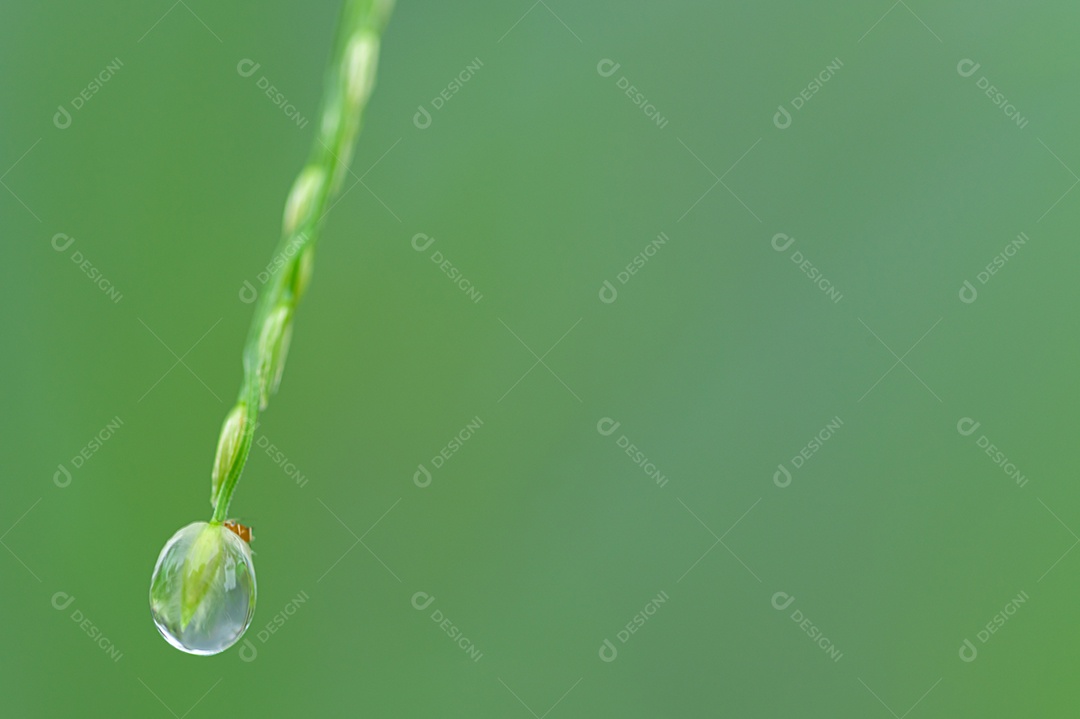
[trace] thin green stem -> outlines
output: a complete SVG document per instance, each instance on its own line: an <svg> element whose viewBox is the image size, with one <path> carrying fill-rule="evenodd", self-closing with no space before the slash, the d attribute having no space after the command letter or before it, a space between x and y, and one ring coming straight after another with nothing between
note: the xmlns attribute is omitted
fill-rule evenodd
<svg viewBox="0 0 1080 719"><path fill-rule="evenodd" d="M347 172L355 139L360 129L362 111L373 88L380 40L394 0L346 0L325 83L320 121L309 159L294 183L285 207L282 235L270 264L275 268L260 295L243 352L243 378L236 405L227 416L220 437L212 475L213 523L225 521L229 504L249 454L259 411L265 409L270 395L276 390L286 358L295 309L310 279L315 248L322 221Z"/></svg>

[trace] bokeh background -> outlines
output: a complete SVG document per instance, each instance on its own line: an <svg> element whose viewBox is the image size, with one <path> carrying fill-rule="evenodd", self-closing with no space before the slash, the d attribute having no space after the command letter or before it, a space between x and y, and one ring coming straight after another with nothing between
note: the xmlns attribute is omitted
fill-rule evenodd
<svg viewBox="0 0 1080 719"><path fill-rule="evenodd" d="M239 294L270 261L286 193L308 152L339 2L51 2L0 8L1 275L7 297L2 358L0 712L5 717L87 716L836 717L1075 717L1079 660L1075 626L1080 516L1075 464L1078 349L1076 330L1080 148L1076 117L1076 3L892 3L400 2L384 37L379 76L345 193L328 216L281 390L265 414L232 513L254 527L259 607L245 642L211 659L182 655L158 637L147 608L150 573L161 546L181 525L209 517L209 471L220 423L240 383L240 349L253 309ZM472 296L447 275L450 265L476 289Z"/></svg>

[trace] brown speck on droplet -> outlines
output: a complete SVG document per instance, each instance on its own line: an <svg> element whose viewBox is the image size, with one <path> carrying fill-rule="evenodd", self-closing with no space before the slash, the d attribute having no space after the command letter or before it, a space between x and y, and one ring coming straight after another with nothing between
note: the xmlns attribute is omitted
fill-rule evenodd
<svg viewBox="0 0 1080 719"><path fill-rule="evenodd" d="M223 526L233 532L247 543L251 542L253 538L253 532L252 528L241 524L235 520L228 520L223 523Z"/></svg>

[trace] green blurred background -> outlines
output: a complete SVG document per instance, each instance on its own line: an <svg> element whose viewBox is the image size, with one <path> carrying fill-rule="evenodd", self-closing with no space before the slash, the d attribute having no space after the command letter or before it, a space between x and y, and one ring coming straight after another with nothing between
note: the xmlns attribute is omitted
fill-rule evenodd
<svg viewBox="0 0 1080 719"><path fill-rule="evenodd" d="M209 471L220 423L240 383L240 349L253 309L238 293L265 268L277 239L283 199L308 150L339 3L51 2L0 9L2 276L7 295L3 384L0 716L87 716L836 717L1077 716L1075 616L1080 520L1075 462L1077 262L1078 170L1076 3L893 3L399 2L383 41L379 78L344 194L327 217L312 288L300 308L286 377L263 422L231 510L254 529L259 605L245 643L209 659L172 650L153 628L146 595L156 554L175 529L208 516ZM976 278L1023 231L1028 239L984 284ZM475 302L436 264L444 257L483 296ZM71 101L112 63L116 71L76 110ZM445 462L432 461L471 421L477 428ZM806 274L814 267L841 293L836 302ZM1019 125L985 87L992 84L1025 121ZM287 98L284 109L258 87L263 77ZM91 266L115 288L113 299L86 274ZM991 443L1009 458L1004 468L979 445ZM979 291L974 303L959 299L965 280ZM600 300L605 280L619 291L614 303ZM245 58L261 66L248 78L236 70ZM970 436L956 429L964 417L981 424ZM464 71L458 92L433 102Z"/></svg>

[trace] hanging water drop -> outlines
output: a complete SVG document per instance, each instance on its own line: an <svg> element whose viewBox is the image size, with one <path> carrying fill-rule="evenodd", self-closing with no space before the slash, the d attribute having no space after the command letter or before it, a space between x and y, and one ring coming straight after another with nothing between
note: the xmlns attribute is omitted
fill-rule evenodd
<svg viewBox="0 0 1080 719"><path fill-rule="evenodd" d="M194 522L181 529L166 543L159 556L153 573L150 591L150 605L155 624L164 638L175 647L190 654L213 655L223 651L238 641L252 621L256 600L256 584L251 551L246 541L221 523Z"/></svg>

